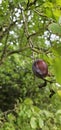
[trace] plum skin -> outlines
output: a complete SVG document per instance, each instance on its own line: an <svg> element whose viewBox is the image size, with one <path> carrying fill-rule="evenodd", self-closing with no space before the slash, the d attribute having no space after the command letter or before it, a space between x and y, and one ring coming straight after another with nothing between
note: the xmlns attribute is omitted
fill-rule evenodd
<svg viewBox="0 0 61 130"><path fill-rule="evenodd" d="M39 59L35 60L32 66L32 68L34 75L35 75L39 78L43 78L47 76L48 76L48 67L47 63L43 60L42 59Z"/></svg>

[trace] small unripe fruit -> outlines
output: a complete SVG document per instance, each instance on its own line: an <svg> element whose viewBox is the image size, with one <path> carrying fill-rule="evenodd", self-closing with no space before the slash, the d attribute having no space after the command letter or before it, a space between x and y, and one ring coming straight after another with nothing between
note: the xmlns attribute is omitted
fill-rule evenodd
<svg viewBox="0 0 61 130"><path fill-rule="evenodd" d="M32 68L33 72L36 76L40 78L44 78L44 77L48 76L48 66L45 61L44 61L41 59L36 59L38 60L34 61Z"/></svg>

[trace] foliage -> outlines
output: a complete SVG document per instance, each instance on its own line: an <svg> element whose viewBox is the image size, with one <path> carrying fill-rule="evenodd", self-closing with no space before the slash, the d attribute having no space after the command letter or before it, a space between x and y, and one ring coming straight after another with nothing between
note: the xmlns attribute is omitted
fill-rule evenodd
<svg viewBox="0 0 61 130"><path fill-rule="evenodd" d="M0 130L11 130L9 129L16 130L61 130L61 76L61 44L61 0L30 0L2 0L0 4ZM45 79L48 81L46 87L44 88L40 88L40 84L42 84L43 80L33 76L32 69L32 63L33 63L35 59L41 59L45 60L48 65L50 76Z"/></svg>

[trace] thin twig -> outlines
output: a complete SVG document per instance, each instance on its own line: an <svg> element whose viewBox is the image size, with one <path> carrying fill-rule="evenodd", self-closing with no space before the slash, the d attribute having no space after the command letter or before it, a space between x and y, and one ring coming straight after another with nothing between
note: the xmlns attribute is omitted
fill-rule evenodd
<svg viewBox="0 0 61 130"><path fill-rule="evenodd" d="M17 20L13 22L5 29L5 32L4 30L0 36L0 40L4 37L11 28L13 26L14 26L17 21Z"/></svg>
<svg viewBox="0 0 61 130"><path fill-rule="evenodd" d="M16 50L15 50L8 52L7 56L17 53L19 53L25 51L27 51L25 50L31 48L29 47L24 47L24 48Z"/></svg>

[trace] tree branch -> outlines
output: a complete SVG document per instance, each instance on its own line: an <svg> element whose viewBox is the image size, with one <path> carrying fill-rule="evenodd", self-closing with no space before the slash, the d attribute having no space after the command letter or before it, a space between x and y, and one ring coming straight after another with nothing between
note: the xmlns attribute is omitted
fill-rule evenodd
<svg viewBox="0 0 61 130"><path fill-rule="evenodd" d="M37 1L38 0L33 0L35 1L31 2L28 0L27 6L26 9L27 9L33 5L35 5Z"/></svg>
<svg viewBox="0 0 61 130"><path fill-rule="evenodd" d="M21 49L15 50L8 52L7 56L17 53L19 53L25 51L27 51L25 50L30 48L31 47L26 47Z"/></svg>
<svg viewBox="0 0 61 130"><path fill-rule="evenodd" d="M0 40L8 33L12 26L14 26L17 21L17 20L13 22L4 30L6 31L3 31L0 35Z"/></svg>
<svg viewBox="0 0 61 130"><path fill-rule="evenodd" d="M29 38L28 39L29 35L28 26L28 22L23 9L22 8L21 6L20 8L22 12L22 15L23 19L24 29L25 35L29 44L30 48L34 47L33 46L33 43L31 37Z"/></svg>

